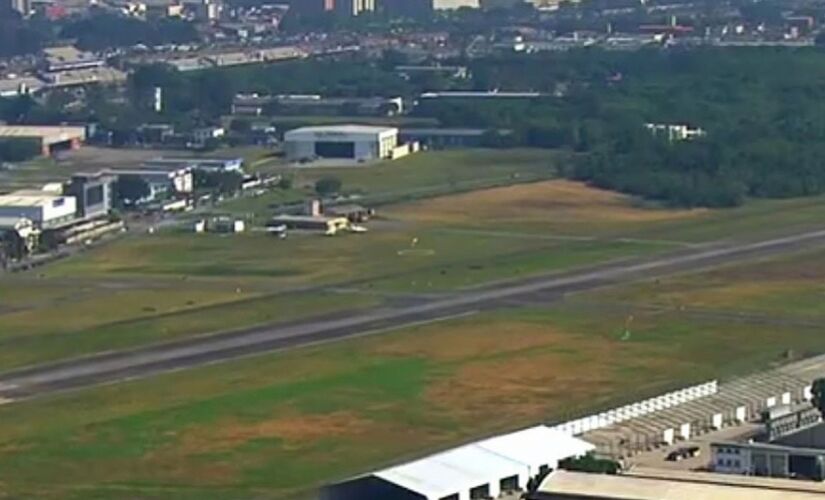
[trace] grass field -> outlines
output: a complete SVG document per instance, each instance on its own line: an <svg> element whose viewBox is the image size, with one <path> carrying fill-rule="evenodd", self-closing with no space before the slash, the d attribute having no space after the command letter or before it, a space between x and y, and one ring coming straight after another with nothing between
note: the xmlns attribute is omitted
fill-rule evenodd
<svg viewBox="0 0 825 500"><path fill-rule="evenodd" d="M273 312L268 318L287 318L286 309L303 309L301 316L373 304L382 293L439 293L607 261L674 250L688 244L720 238L749 238L815 224L825 211L819 199L762 202L729 211L671 210L642 204L632 198L567 181L555 180L501 187L382 206L369 234L340 237L298 236L282 241L256 231L234 236L165 231L152 235L134 235L39 270L37 274L0 283L0 345L7 346L0 358L2 368L180 337L265 323L268 319L235 312L247 310L244 301L262 296ZM548 169L544 152L516 151L508 164L498 152L465 152L438 153L426 163L401 163L370 168L343 169L340 174L346 183L368 194L383 193L411 183L414 189L444 182L451 175L470 181L474 170L490 176L524 175ZM303 301L308 295L292 290L332 285L369 292L350 294L345 301L330 297ZM202 319L181 321L172 329L157 323L157 318L178 315ZM20 308L21 297L33 297L32 303ZM267 213L259 204L254 210Z"/></svg>
<svg viewBox="0 0 825 500"><path fill-rule="evenodd" d="M725 377L811 353L823 352L825 251L741 265L568 296L563 303L528 305L376 336L247 359L154 378L0 406L0 496L15 498L311 498L318 484L489 433L604 407L713 377ZM335 170L347 189L385 201L369 234L330 238L307 236L277 240L255 231L234 237L168 231L126 237L29 274L2 277L0 287L0 365L3 369L64 357L383 304L397 293L448 293L501 280L676 249L699 242L749 239L819 226L825 212L822 199L759 201L733 210L669 210L571 182L555 180L466 192L474 187L507 184L552 174L551 158L537 151L483 152L428 154L373 168ZM229 209L266 212L272 202L263 197ZM297 174L298 193L326 171L303 170ZM457 193L421 200L443 190Z"/></svg>
<svg viewBox="0 0 825 500"><path fill-rule="evenodd" d="M794 357L823 351L822 325L809 320L825 310L825 302L802 311L781 311L785 324L727 315L732 311L752 307L753 296L736 289L754 281L791 279L804 288L820 286L822 267L810 274L796 262L821 262L824 251L801 257L722 269L730 285L725 304L713 305L719 293L713 281L701 284L717 271L662 280L657 284L643 284L572 296L566 303L507 310L403 330L394 333L244 360L156 378L0 407L4 430L0 435L0 487L10 497L77 498L238 498L311 498L318 484L486 434L546 420L559 419L715 377L727 377L787 360L789 351ZM692 283L691 298L681 299L681 307L650 308L661 304L660 290L677 290L680 283ZM791 298L774 290L762 298L781 305ZM791 320L802 318L809 322L795 325Z"/></svg>
<svg viewBox="0 0 825 500"><path fill-rule="evenodd" d="M261 325L282 323L307 317L377 305L380 301L373 296L336 293L297 293L285 295L274 293L255 283L157 281L153 283L96 281L74 283L70 280L42 280L38 283L24 283L19 280L0 281L0 284L0 350L0 365L5 370L15 367L106 350L119 349L172 340L184 336L213 333Z"/></svg>

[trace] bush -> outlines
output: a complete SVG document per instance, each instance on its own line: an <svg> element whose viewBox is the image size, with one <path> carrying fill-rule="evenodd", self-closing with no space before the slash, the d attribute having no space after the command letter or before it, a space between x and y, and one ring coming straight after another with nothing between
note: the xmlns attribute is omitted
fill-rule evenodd
<svg viewBox="0 0 825 500"><path fill-rule="evenodd" d="M325 176L318 180L315 184L315 190L319 195L323 196L327 196L335 194L340 191L342 186L342 182L339 178L330 176Z"/></svg>
<svg viewBox="0 0 825 500"><path fill-rule="evenodd" d="M42 152L40 146L39 141L30 139L4 139L0 141L0 161L17 162L25 161L39 156Z"/></svg>

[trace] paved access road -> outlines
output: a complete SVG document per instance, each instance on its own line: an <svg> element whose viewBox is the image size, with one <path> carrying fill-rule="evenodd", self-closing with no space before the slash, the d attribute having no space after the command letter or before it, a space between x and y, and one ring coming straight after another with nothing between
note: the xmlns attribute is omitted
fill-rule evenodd
<svg viewBox="0 0 825 500"><path fill-rule="evenodd" d="M567 293L597 288L602 286L706 268L743 260L777 255L825 245L825 230L818 230L752 243L731 243L708 247L688 249L654 258L613 262L569 272L531 278L463 292L396 307L384 307L355 313L280 325L199 337L120 352L109 353L20 369L0 375L0 401L10 402L17 399L34 397L60 391L148 376L256 354L390 330L398 328L477 312L507 305L517 300L540 296L544 299L558 298Z"/></svg>

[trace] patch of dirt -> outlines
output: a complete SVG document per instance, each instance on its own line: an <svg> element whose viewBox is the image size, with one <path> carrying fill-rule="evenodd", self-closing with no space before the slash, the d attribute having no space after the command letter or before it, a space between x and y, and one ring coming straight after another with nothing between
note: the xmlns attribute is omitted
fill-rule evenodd
<svg viewBox="0 0 825 500"><path fill-rule="evenodd" d="M696 216L707 211L702 209L688 210L678 210L640 207L635 204L633 198L615 192L594 188L582 183L563 180L541 182L496 188L449 196L404 205L389 211L402 219L424 222L455 223L466 222L482 219L488 222L492 220L501 222L509 220L545 220L563 222L651 222Z"/></svg>

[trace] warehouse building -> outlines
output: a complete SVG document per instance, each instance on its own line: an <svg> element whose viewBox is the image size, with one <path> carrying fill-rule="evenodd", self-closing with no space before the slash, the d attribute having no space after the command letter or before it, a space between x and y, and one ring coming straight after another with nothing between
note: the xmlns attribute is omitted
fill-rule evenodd
<svg viewBox="0 0 825 500"><path fill-rule="evenodd" d="M27 190L21 190L4 195L0 195L0 217L9 218L29 219L37 229L53 229L72 223L76 218L76 202L74 197L53 194L45 191Z"/></svg>
<svg viewBox="0 0 825 500"><path fill-rule="evenodd" d="M298 128L287 132L284 137L285 149L287 158L292 161L306 161L318 159L347 159L361 161L384 159L392 159L402 156L407 153L400 151L407 148L398 146L398 128L358 125L336 125L334 126L318 126Z"/></svg>
<svg viewBox="0 0 825 500"><path fill-rule="evenodd" d="M86 140L86 131L85 127L79 126L37 126L8 125L4 126L0 126L0 140L32 140L37 141L43 155L49 156L56 151L70 149L78 149L82 143Z"/></svg>
<svg viewBox="0 0 825 500"><path fill-rule="evenodd" d="M322 491L321 498L327 500L457 500L495 498L504 493L524 490L530 479L557 466L559 461L571 457L582 456L595 448L589 443L543 426L539 426L487 439L329 486Z"/></svg>

